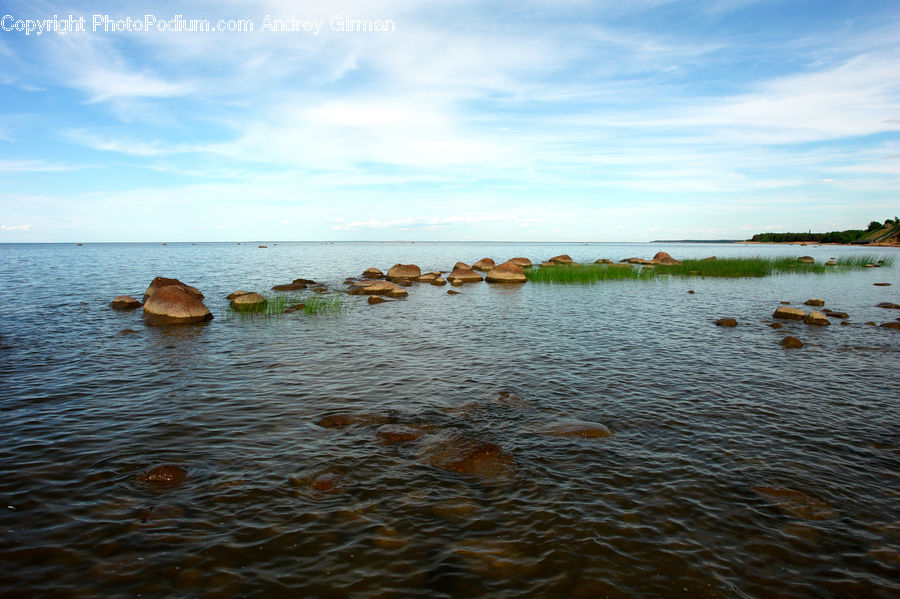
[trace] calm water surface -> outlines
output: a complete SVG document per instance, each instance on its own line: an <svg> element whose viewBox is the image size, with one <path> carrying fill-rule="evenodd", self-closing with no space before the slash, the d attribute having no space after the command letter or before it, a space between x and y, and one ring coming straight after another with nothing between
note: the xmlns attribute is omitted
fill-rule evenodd
<svg viewBox="0 0 900 599"><path fill-rule="evenodd" d="M677 257L808 254L819 260L873 250L839 247L644 244L296 243L168 244L0 245L0 531L0 596L617 597L896 597L900 591L900 406L897 377L900 331L868 326L900 318L900 311L877 308L879 302L900 303L900 266L842 274L782 276L755 280L626 281L584 286L526 284L512 289L476 283L448 296L446 287L415 284L404 301L374 306L352 296L352 309L339 316L290 315L277 319L227 319L225 295L236 289L260 290L304 276L340 289L344 277L402 262L445 271L456 261L523 256L539 261L563 252L579 261L652 255L662 249ZM146 328L138 312L116 313L107 304L117 294L140 296L155 275L176 277L201 289L216 319L202 326ZM448 433L493 443L512 458L508 470L496 476L466 476L430 465L426 441ZM812 297L849 314L849 326L766 325L781 300L799 304ZM540 428L572 419L605 424L612 436L592 438L539 435ZM389 445L380 443L375 430L386 421L427 429L425 440ZM144 483L141 475L163 463L185 468L186 480L169 486ZM369 420L337 428L320 427L323 417L366 414ZM785 350L777 344L786 331L807 343L801 350ZM713 326L720 317L736 317L736 329Z"/></svg>

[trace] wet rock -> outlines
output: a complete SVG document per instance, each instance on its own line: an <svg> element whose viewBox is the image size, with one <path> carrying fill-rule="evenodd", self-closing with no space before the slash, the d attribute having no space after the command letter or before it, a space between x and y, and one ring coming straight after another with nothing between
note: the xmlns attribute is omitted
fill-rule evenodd
<svg viewBox="0 0 900 599"><path fill-rule="evenodd" d="M398 263L391 267L385 276L388 281L401 278L410 280L418 278L422 274L420 269L417 265L411 264L404 265Z"/></svg>
<svg viewBox="0 0 900 599"><path fill-rule="evenodd" d="M804 323L810 325L818 325L823 326L832 324L830 322L824 314L818 311L811 311L804 319Z"/></svg>
<svg viewBox="0 0 900 599"><path fill-rule="evenodd" d="M825 502L799 491L785 488L751 487L753 492L773 505L782 512L805 520L815 520L830 519L836 517L836 513L832 506Z"/></svg>
<svg viewBox="0 0 900 599"><path fill-rule="evenodd" d="M779 318L793 320L802 320L806 317L806 313L804 310L793 308L789 308L781 306L777 308L773 314L773 318Z"/></svg>
<svg viewBox="0 0 900 599"><path fill-rule="evenodd" d="M824 306L824 300L818 299L810 299L806 301L805 300L804 305L811 306Z"/></svg>
<svg viewBox="0 0 900 599"><path fill-rule="evenodd" d="M365 279L376 280L385 278L385 274L381 270L377 268L372 267L365 270L362 274L362 278Z"/></svg>
<svg viewBox="0 0 900 599"><path fill-rule="evenodd" d="M473 270L485 271L489 271L493 269L496 265L493 259L485 257L479 260L471 266Z"/></svg>
<svg viewBox="0 0 900 599"><path fill-rule="evenodd" d="M781 301L780 304L785 305L790 305L791 302L787 301Z"/></svg>
<svg viewBox="0 0 900 599"><path fill-rule="evenodd" d="M797 260L798 263L807 264L815 263L814 262L814 258L810 256L799 256Z"/></svg>
<svg viewBox="0 0 900 599"><path fill-rule="evenodd" d="M682 262L672 257L666 252L658 252L650 261L651 264L674 265L678 265L682 264Z"/></svg>
<svg viewBox="0 0 900 599"><path fill-rule="evenodd" d="M404 287L408 287L412 286L412 282L409 279L401 277L399 277L392 280L396 285Z"/></svg>
<svg viewBox="0 0 900 599"><path fill-rule="evenodd" d="M844 326L848 326L852 324L851 323L845 320L844 320L840 322L840 325Z"/></svg>
<svg viewBox="0 0 900 599"><path fill-rule="evenodd" d="M568 420L560 422L551 423L532 430L533 432L544 435L570 437L577 437L592 438L607 437L612 434L609 428L604 425L599 423L575 420Z"/></svg>
<svg viewBox="0 0 900 599"><path fill-rule="evenodd" d="M342 413L325 416L315 423L322 428L335 428L340 429L352 426L364 426L388 424L393 420L389 417L377 414Z"/></svg>
<svg viewBox="0 0 900 599"><path fill-rule="evenodd" d="M367 300L368 304L373 305L379 304L381 303L385 303L389 301L380 296L370 295Z"/></svg>
<svg viewBox="0 0 900 599"><path fill-rule="evenodd" d="M307 288L307 284L302 282L298 283L293 282L288 284L282 284L274 285L270 290L277 291L293 291L302 290Z"/></svg>
<svg viewBox="0 0 900 599"><path fill-rule="evenodd" d="M447 292L448 295L458 295L461 293L450 288Z"/></svg>
<svg viewBox="0 0 900 599"><path fill-rule="evenodd" d="M514 464L512 456L504 451L496 444L467 436L458 429L449 428L424 438L419 453L421 460L428 465L445 470L486 479L510 476L514 471Z"/></svg>
<svg viewBox="0 0 900 599"><path fill-rule="evenodd" d="M878 303L876 307L888 309L900 309L900 305L893 303L887 302Z"/></svg>
<svg viewBox="0 0 900 599"><path fill-rule="evenodd" d="M455 264L451 270L451 271L458 270L472 270L472 266L467 264L460 261Z"/></svg>
<svg viewBox="0 0 900 599"><path fill-rule="evenodd" d="M891 322L886 322L880 325L881 327L896 330L900 330L900 321L889 321Z"/></svg>
<svg viewBox="0 0 900 599"><path fill-rule="evenodd" d="M876 325L878 324L873 321L868 321L863 324L870 326L878 326Z"/></svg>
<svg viewBox="0 0 900 599"><path fill-rule="evenodd" d="M693 290L688 290L687 293L690 294L695 294L695 291Z"/></svg>
<svg viewBox="0 0 900 599"><path fill-rule="evenodd" d="M407 294L406 290L402 289L396 284L387 280L381 281L363 280L354 282L348 290L348 294L353 295L382 295L390 297L405 297Z"/></svg>
<svg viewBox="0 0 900 599"><path fill-rule="evenodd" d="M130 296L125 295L121 295L114 298L110 303L110 308L117 310L133 310L141 307L141 302Z"/></svg>
<svg viewBox="0 0 900 599"><path fill-rule="evenodd" d="M431 281L431 285L437 286L441 286L446 285L447 281L443 278L439 277Z"/></svg>
<svg viewBox="0 0 900 599"><path fill-rule="evenodd" d="M162 486L173 485L177 484L185 480L187 476L187 471L183 468L177 465L166 464L155 467L139 476L142 482L152 485Z"/></svg>
<svg viewBox="0 0 900 599"><path fill-rule="evenodd" d="M823 310L824 315L829 317L841 319L846 319L850 316L847 313L830 310Z"/></svg>
<svg viewBox="0 0 900 599"><path fill-rule="evenodd" d="M243 290L238 290L226 296L226 299L231 300L232 300L241 295L244 295L250 293L250 292Z"/></svg>
<svg viewBox="0 0 900 599"><path fill-rule="evenodd" d="M527 282L524 272L521 267L505 262L494 268L487 274L485 278L486 282L491 283L518 284Z"/></svg>
<svg viewBox="0 0 900 599"><path fill-rule="evenodd" d="M387 424L379 427L376 431L376 437L380 443L388 445L402 443L418 439L425 433L422 430L405 425Z"/></svg>
<svg viewBox="0 0 900 599"><path fill-rule="evenodd" d="M455 285L457 284L479 282L483 280L482 276L471 269L466 270L462 269L454 269L447 278L450 283Z"/></svg>
<svg viewBox="0 0 900 599"><path fill-rule="evenodd" d="M733 318L721 318L714 323L718 326L727 327L736 327L739 323Z"/></svg>
<svg viewBox="0 0 900 599"><path fill-rule="evenodd" d="M264 297L257 293L245 293L234 298L230 304L233 309L240 311L247 311L256 309L267 304L267 301Z"/></svg>
<svg viewBox="0 0 900 599"><path fill-rule="evenodd" d="M145 323L152 326L199 323L213 319L213 315L198 297L179 285L172 285L156 289L144 304L143 313Z"/></svg>
<svg viewBox="0 0 900 599"><path fill-rule="evenodd" d="M507 259L507 263L513 264L522 268L529 267L533 265L530 259L522 257L515 257L508 260Z"/></svg>
<svg viewBox="0 0 900 599"><path fill-rule="evenodd" d="M149 297L153 295L157 289L169 286L176 285L183 287L186 291L188 293L200 299L204 299L204 295L196 288L179 281L178 279L162 277L157 277L152 280L145 293L142 299L142 303L146 303Z"/></svg>
<svg viewBox="0 0 900 599"><path fill-rule="evenodd" d="M440 277L440 272L429 272L431 273L426 273L422 275L415 280L418 282L426 282L430 283L436 279Z"/></svg>
<svg viewBox="0 0 900 599"><path fill-rule="evenodd" d="M568 255L565 254L552 257L547 261L553 264L571 264L575 261Z"/></svg>
<svg viewBox="0 0 900 599"><path fill-rule="evenodd" d="M129 335L136 334L139 332L138 331L131 329L124 329L118 332L119 335Z"/></svg>
<svg viewBox="0 0 900 599"><path fill-rule="evenodd" d="M771 328L775 329L779 329L783 328L783 325L780 323L775 322L768 325Z"/></svg>
<svg viewBox="0 0 900 599"><path fill-rule="evenodd" d="M526 403L522 398L517 395L511 393L507 391L501 391L498 395L497 401L504 404L510 404L514 405Z"/></svg>
<svg viewBox="0 0 900 599"><path fill-rule="evenodd" d="M873 283L874 286L882 286L884 287L893 285L891 283L881 282L879 283Z"/></svg>
<svg viewBox="0 0 900 599"><path fill-rule="evenodd" d="M795 337L791 336L786 336L778 343L782 346L786 348L802 348L804 343Z"/></svg>

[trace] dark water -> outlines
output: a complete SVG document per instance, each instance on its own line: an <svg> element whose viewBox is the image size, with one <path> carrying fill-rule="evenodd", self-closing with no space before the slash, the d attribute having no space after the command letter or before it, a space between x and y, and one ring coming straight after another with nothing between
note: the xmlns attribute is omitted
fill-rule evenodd
<svg viewBox="0 0 900 599"><path fill-rule="evenodd" d="M334 287L367 267L414 261L425 270L447 269L456 261L525 256L537 261L565 251L578 260L649 256L663 248L678 257L807 253L820 259L865 251L857 248L543 244L269 244L264 251L251 244L0 245L0 531L0 596L618 597L896 597L900 590L900 410L897 376L900 332L862 324L895 320L900 311L874 307L881 301L900 303L900 267L758 280L688 280L506 288L477 283L450 297L444 287L416 284L405 301L372 307L353 296L353 310L338 316L291 315L276 320L225 319L226 294L236 289L263 289L304 276ZM216 320L194 327L145 328L138 312L116 313L106 306L115 294L139 296L155 275L176 277L201 289ZM495 444L513 460L497 476L471 476L431 466L426 441L449 432ZM850 326L811 327L797 322L775 331L766 325L779 300L799 304L812 297L850 314ZM573 419L605 424L613 435L594 438L537 435L541 427ZM430 432L423 440L385 446L374 433L383 421L417 425ZM177 485L150 485L141 476L160 464L180 465L188 475ZM328 429L316 423L334 414L364 414L379 421ZM801 350L783 350L777 343L786 331L807 343ZM712 321L729 315L741 323L736 329L716 327Z"/></svg>

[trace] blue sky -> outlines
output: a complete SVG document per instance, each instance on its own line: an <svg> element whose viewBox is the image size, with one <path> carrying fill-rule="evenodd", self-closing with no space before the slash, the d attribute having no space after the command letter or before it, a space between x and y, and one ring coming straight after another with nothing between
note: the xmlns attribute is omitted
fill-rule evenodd
<svg viewBox="0 0 900 599"><path fill-rule="evenodd" d="M710 0L706 1L411 2L361 1L332 3L287 1L160 2L124 12L120 2L3 2L0 54L0 242L302 240L454 240L601 241L746 238L755 232L859 228L900 211L900 2ZM252 21L253 32L111 31L93 28L94 16L164 22L175 18ZM66 17L85 18L86 31L26 33L24 21ZM333 16L387 22L388 32L337 31ZM319 32L264 30L265 19L289 19L321 21Z"/></svg>

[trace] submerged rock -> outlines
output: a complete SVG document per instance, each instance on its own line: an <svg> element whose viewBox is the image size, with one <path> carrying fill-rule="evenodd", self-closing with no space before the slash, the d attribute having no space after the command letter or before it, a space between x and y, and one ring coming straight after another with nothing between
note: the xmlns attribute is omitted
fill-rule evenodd
<svg viewBox="0 0 900 599"><path fill-rule="evenodd" d="M515 470L513 458L496 444L467 436L458 429L449 428L424 438L419 453L421 460L428 465L460 474L492 479L511 475Z"/></svg>
<svg viewBox="0 0 900 599"><path fill-rule="evenodd" d="M750 487L755 494L771 503L782 512L802 519L813 520L830 519L836 517L836 513L832 506L823 501L796 490L784 488L756 487Z"/></svg>
<svg viewBox="0 0 900 599"><path fill-rule="evenodd" d="M372 267L365 270L362 274L362 278L372 280L385 278L385 274L381 270L377 268Z"/></svg>
<svg viewBox="0 0 900 599"><path fill-rule="evenodd" d="M233 309L240 311L251 310L267 304L267 301L264 297L257 293L246 293L238 296L233 299L230 304Z"/></svg>
<svg viewBox="0 0 900 599"><path fill-rule="evenodd" d="M802 348L804 343L795 337L791 336L786 336L778 343L782 346L786 348Z"/></svg>
<svg viewBox="0 0 900 599"><path fill-rule="evenodd" d="M405 425L390 424L386 424L379 427L376 431L376 438L383 444L397 444L415 440L423 435L425 431Z"/></svg>
<svg viewBox="0 0 900 599"><path fill-rule="evenodd" d="M181 482L187 478L187 471L183 468L177 465L166 464L155 467L139 476L141 481L152 485L173 485Z"/></svg>
<svg viewBox="0 0 900 599"><path fill-rule="evenodd" d="M417 265L411 264L404 265L398 263L391 267L385 276L386 280L402 279L406 279L410 280L418 278L422 274L420 269Z"/></svg>
<svg viewBox="0 0 900 599"><path fill-rule="evenodd" d="M876 307L888 309L900 309L900 305L893 303L887 302L878 303Z"/></svg>
<svg viewBox="0 0 900 599"><path fill-rule="evenodd" d="M768 325L771 328L775 329L779 329L783 328L783 325L780 323L775 322Z"/></svg>
<svg viewBox="0 0 900 599"><path fill-rule="evenodd" d="M718 326L727 327L736 327L739 323L733 318L721 318L714 323Z"/></svg>
<svg viewBox="0 0 900 599"><path fill-rule="evenodd" d="M824 306L824 300L820 299L810 299L806 301L805 300L804 304L810 306Z"/></svg>
<svg viewBox="0 0 900 599"><path fill-rule="evenodd" d="M396 285L404 287L408 287L412 286L412 282L409 279L401 277L398 277L391 280L396 284Z"/></svg>
<svg viewBox="0 0 900 599"><path fill-rule="evenodd" d="M567 420L565 421L553 423L533 429L533 432L544 435L557 436L573 436L589 438L609 437L612 433L609 428L602 424L591 422L575 420Z"/></svg>
<svg viewBox="0 0 900 599"><path fill-rule="evenodd" d="M125 295L121 295L115 297L110 303L110 308L117 310L133 310L141 307L142 303L130 296Z"/></svg>
<svg viewBox="0 0 900 599"><path fill-rule="evenodd" d="M168 286L177 285L183 287L186 291L186 292L203 300L204 296L197 288L186 284L177 279L162 277L157 277L152 280L145 293L142 299L142 303L146 303L149 297L153 295L156 291L158 289Z"/></svg>
<svg viewBox="0 0 900 599"><path fill-rule="evenodd" d="M818 311L812 311L804 318L804 323L811 325L829 325L831 324L824 314Z"/></svg>
<svg viewBox="0 0 900 599"><path fill-rule="evenodd" d="M471 266L473 270L485 271L489 271L493 269L496 265L494 260L486 257L479 260Z"/></svg>
<svg viewBox="0 0 900 599"><path fill-rule="evenodd" d="M188 292L185 288L179 285L172 285L164 287L157 288L143 306L143 314L146 324L154 326L197 323L212 320L213 316L209 310L197 296Z"/></svg>
<svg viewBox="0 0 900 599"><path fill-rule="evenodd" d="M521 267L506 262L499 265L492 269L485 277L486 282L491 283L517 284L526 282L526 277Z"/></svg>
<svg viewBox="0 0 900 599"><path fill-rule="evenodd" d="M803 309L790 308L782 306L777 308L773 314L773 318L779 318L793 320L802 320L806 317L806 313Z"/></svg>
<svg viewBox="0 0 900 599"><path fill-rule="evenodd" d="M388 424L392 422L391 418L387 416L377 414L353 413L342 413L325 416L316 422L317 425L324 428L335 428L340 429L352 426L364 426Z"/></svg>
<svg viewBox="0 0 900 599"><path fill-rule="evenodd" d="M465 283L480 282L483 280L482 276L471 269L466 270L464 269L454 269L447 278L450 283L455 285Z"/></svg>

